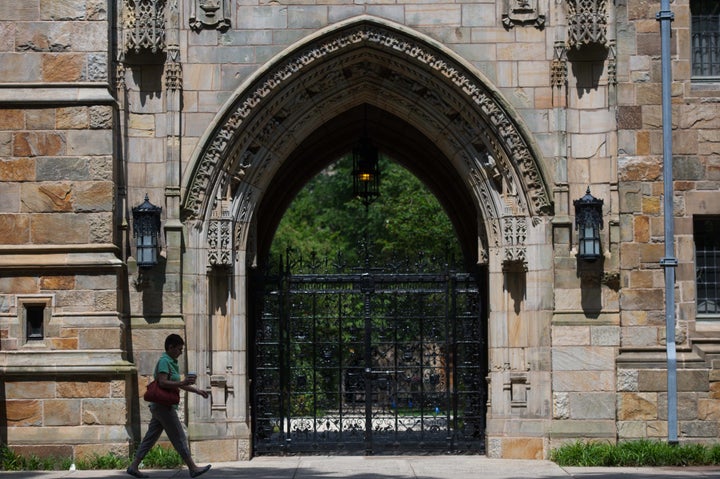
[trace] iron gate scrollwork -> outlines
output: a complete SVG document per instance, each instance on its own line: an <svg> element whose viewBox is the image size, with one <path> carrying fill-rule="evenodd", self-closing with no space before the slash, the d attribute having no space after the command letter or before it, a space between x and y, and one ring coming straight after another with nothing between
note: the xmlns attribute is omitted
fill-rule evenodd
<svg viewBox="0 0 720 479"><path fill-rule="evenodd" d="M485 330L478 279L473 274L450 271L428 272L371 269L341 270L312 258L264 275L254 303L262 306L255 315L253 363L253 446L255 454L329 453L370 454L413 452L479 453L484 451L486 389Z"/></svg>

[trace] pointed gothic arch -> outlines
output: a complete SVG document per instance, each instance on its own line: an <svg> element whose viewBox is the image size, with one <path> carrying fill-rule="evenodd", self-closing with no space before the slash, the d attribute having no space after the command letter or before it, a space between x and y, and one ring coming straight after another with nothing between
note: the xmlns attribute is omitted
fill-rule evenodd
<svg viewBox="0 0 720 479"><path fill-rule="evenodd" d="M524 262L523 232L529 219L549 213L553 209L539 151L517 115L494 87L473 67L436 41L398 24L363 15L326 28L288 48L246 82L232 96L200 142L184 181L183 219L197 222L201 230L218 230L218 225L200 226L215 216L233 220L235 229L229 240L235 250L254 251L253 238L264 244L272 237L272 225L256 230L255 217L268 193L295 191L331 161L348 149L360 127L358 109L364 104L393 117L403 131L412 130L414 138L423 138L425 147L432 149L442 161L426 157L423 161L415 161L395 144L410 146L401 139L381 138L385 148L393 151L401 163L426 181L439 197L457 227L459 222L453 208L472 203L480 227L468 235L480 236L475 261L487 262L488 249L502 249L503 262ZM464 194L442 195L443 184L431 181L444 173L453 177L449 182L462 182L454 188ZM223 256L223 252L214 251L227 241L210 241L209 257ZM378 120L375 133L387 132L387 125ZM318 134L334 137L333 142L318 142ZM286 198L275 202L282 207L290 200ZM277 181L282 177L291 177L293 181ZM460 216L469 217L467 208Z"/></svg>

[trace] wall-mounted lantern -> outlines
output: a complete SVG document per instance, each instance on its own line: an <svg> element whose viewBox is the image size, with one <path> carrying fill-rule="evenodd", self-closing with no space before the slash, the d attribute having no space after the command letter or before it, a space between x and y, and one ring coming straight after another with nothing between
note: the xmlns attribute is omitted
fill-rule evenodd
<svg viewBox="0 0 720 479"><path fill-rule="evenodd" d="M133 208L133 236L135 239L137 250L136 257L138 267L143 268L152 267L158 263L158 250L161 220L161 214L162 208L154 205L150 202L147 193L144 202L140 205Z"/></svg>
<svg viewBox="0 0 720 479"><path fill-rule="evenodd" d="M357 146L354 147L352 152L353 160L353 192L355 196L360 199L367 208L379 195L379 190L380 174L378 162L378 150L375 148L367 137L363 136L360 140Z"/></svg>
<svg viewBox="0 0 720 479"><path fill-rule="evenodd" d="M595 197L590 194L590 188L588 187L585 195L581 198L573 201L575 209L575 228L578 232L578 258L582 260L592 262L602 257L600 237L600 231L603 227L603 220L602 209L604 201Z"/></svg>

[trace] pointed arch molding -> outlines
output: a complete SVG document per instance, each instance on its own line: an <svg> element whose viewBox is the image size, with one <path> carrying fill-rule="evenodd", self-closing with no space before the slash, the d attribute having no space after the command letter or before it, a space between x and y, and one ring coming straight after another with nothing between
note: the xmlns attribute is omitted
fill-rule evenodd
<svg viewBox="0 0 720 479"><path fill-rule="evenodd" d="M474 68L439 43L403 26L363 15L325 29L283 52L237 90L199 144L184 181L183 216L186 220L209 220L220 201L231 197L233 218L237 225L236 240L244 244L252 213L273 174L306 137L332 119L333 112L342 111L364 103L372 104L407 121L434 141L464 179L476 198L478 211L490 225L488 231L490 245L503 246L503 218L536 216L551 213L551 199L542 169L539 153L531 138L507 103Z"/></svg>

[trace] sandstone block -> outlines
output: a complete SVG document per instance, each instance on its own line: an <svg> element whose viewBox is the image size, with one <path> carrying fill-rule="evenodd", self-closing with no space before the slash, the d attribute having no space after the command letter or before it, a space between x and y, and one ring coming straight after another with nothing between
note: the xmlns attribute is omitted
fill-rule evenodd
<svg viewBox="0 0 720 479"><path fill-rule="evenodd" d="M60 54L48 53L42 55L42 80L46 82L75 82L83 80L83 75L86 57L82 54L70 53L62 53Z"/></svg>
<svg viewBox="0 0 720 479"><path fill-rule="evenodd" d="M623 310L650 310L658 308L663 304L664 296L664 290L657 288L655 289L628 289L620 291L620 302Z"/></svg>
<svg viewBox="0 0 720 479"><path fill-rule="evenodd" d="M36 82L40 80L41 74L41 59L39 55L32 55L25 53L0 53L0 78L4 82ZM0 17L0 18L7 19L7 17ZM0 6L5 4L0 2Z"/></svg>
<svg viewBox="0 0 720 479"><path fill-rule="evenodd" d="M0 244L28 244L30 241L30 219L27 215L9 214L0 214ZM12 290L4 290L8 292Z"/></svg>
<svg viewBox="0 0 720 479"><path fill-rule="evenodd" d="M677 376L677 385L678 391L691 392L709 391L708 371L704 370L679 370ZM663 370L639 370L638 383L640 391L667 391L667 373Z"/></svg>
<svg viewBox="0 0 720 479"><path fill-rule="evenodd" d="M64 136L58 133L50 132L19 132L14 135L14 147L13 154L20 157L25 156L29 157L40 156L53 156L64 155L66 146Z"/></svg>
<svg viewBox="0 0 720 479"><path fill-rule="evenodd" d="M502 458L507 459L544 459L544 444L542 438L530 437L532 438L502 438Z"/></svg>
<svg viewBox="0 0 720 479"><path fill-rule="evenodd" d="M40 292L37 277L17 276L19 277L0 277L0 291L12 291L16 294L36 294Z"/></svg>
<svg viewBox="0 0 720 479"><path fill-rule="evenodd" d="M648 420L657 419L658 415L658 402L657 393L637 392L623 392L618 394L618 413L617 418L621 421L627 421Z"/></svg>
<svg viewBox="0 0 720 479"><path fill-rule="evenodd" d="M89 238L88 225L89 218L85 215L79 215L67 213L39 213L31 215L31 233L34 244L55 244L59 243L70 244L87 243ZM58 236L59 231L63 231L63 236L61 240Z"/></svg>
<svg viewBox="0 0 720 479"><path fill-rule="evenodd" d="M592 393L576 393L570 394L570 419L577 419L581 420L590 419L615 419L615 400L616 396L615 392L594 392Z"/></svg>
<svg viewBox="0 0 720 479"><path fill-rule="evenodd" d="M48 381L9 381L5 383L5 397L8 399L36 399L53 398L55 395L55 383Z"/></svg>
<svg viewBox="0 0 720 479"><path fill-rule="evenodd" d="M5 403L5 414L7 421L7 425L10 427L42 426L42 402L38 400L7 400Z"/></svg>
<svg viewBox="0 0 720 479"><path fill-rule="evenodd" d="M60 458L72 457L72 446L68 445L13 445L12 450L19 455L24 457L55 458L62 457Z"/></svg>
<svg viewBox="0 0 720 479"><path fill-rule="evenodd" d="M72 212L72 197L71 186L67 183L62 183L34 183L23 185L21 193L23 201L22 206L23 212L33 213Z"/></svg>
<svg viewBox="0 0 720 479"><path fill-rule="evenodd" d="M234 439L229 439L225 440L218 440L196 441L191 442L191 448L192 454L196 461L204 462L219 461L235 461L240 459L238 452L238 441Z"/></svg>
<svg viewBox="0 0 720 479"><path fill-rule="evenodd" d="M0 109L0 130L10 130L23 129L25 125L25 119L23 110L17 109Z"/></svg>
<svg viewBox="0 0 720 479"><path fill-rule="evenodd" d="M107 382L89 381L66 381L57 383L57 394L59 398L104 398L109 397L110 386Z"/></svg>
<svg viewBox="0 0 720 479"><path fill-rule="evenodd" d="M89 156L108 155L112 155L113 151L112 142L112 131L108 130L69 130L67 133L67 151L69 155L74 155L78 156L85 155Z"/></svg>
<svg viewBox="0 0 720 479"><path fill-rule="evenodd" d="M56 115L56 128L61 129L84 129L89 127L88 107L66 107L64 108L58 108Z"/></svg>
<svg viewBox="0 0 720 479"><path fill-rule="evenodd" d="M48 342L51 348L57 350L78 350L78 342L77 338L54 338L50 337L52 338L48 338Z"/></svg>
<svg viewBox="0 0 720 479"><path fill-rule="evenodd" d="M110 454L112 454L118 457L129 457L130 452L129 449L129 445L126 441L125 443L97 444L78 444L74 446L74 456L76 460L81 459L91 460L96 456L104 456Z"/></svg>
<svg viewBox="0 0 720 479"><path fill-rule="evenodd" d="M720 401L716 399L704 399L702 398L698 400L698 419L704 421L720 421Z"/></svg>
<svg viewBox="0 0 720 479"><path fill-rule="evenodd" d="M618 174L621 181L656 181L661 179L662 175L662 163L661 158L653 157L633 157L625 156L618 159Z"/></svg>
<svg viewBox="0 0 720 479"><path fill-rule="evenodd" d="M86 4L92 2L87 2L75 0L40 0L40 18L46 20L82 20L86 18Z"/></svg>
<svg viewBox="0 0 720 479"><path fill-rule="evenodd" d="M86 425L111 425L126 424L127 420L127 413L125 399L85 399L82 403L82 423Z"/></svg>
<svg viewBox="0 0 720 479"><path fill-rule="evenodd" d="M44 400L44 425L49 426L73 426L80 425L81 399L60 399L58 400Z"/></svg>
<svg viewBox="0 0 720 479"><path fill-rule="evenodd" d="M69 290L75 288L75 276L40 276L40 288L44 290L55 290L62 289Z"/></svg>
<svg viewBox="0 0 720 479"><path fill-rule="evenodd" d="M79 347L82 349L118 349L121 347L120 340L121 335L119 329L110 329L104 328L102 329L84 329L79 332Z"/></svg>
<svg viewBox="0 0 720 479"><path fill-rule="evenodd" d="M94 212L101 211L112 211L114 204L114 186L112 182L84 182L75 184L74 193L74 198L73 205L76 212L85 212L90 211Z"/></svg>
<svg viewBox="0 0 720 479"><path fill-rule="evenodd" d="M553 352L552 361L554 370L563 371L581 371L604 370L613 370L615 353L614 348L608 347L574 347L564 346L562 347L554 347Z"/></svg>

